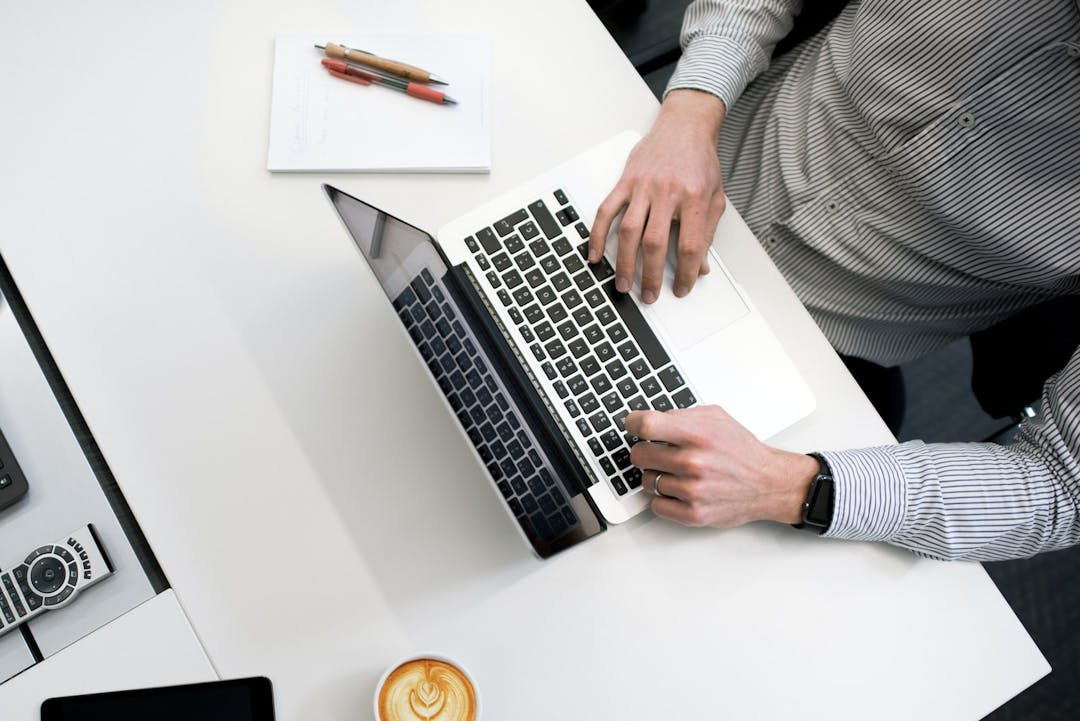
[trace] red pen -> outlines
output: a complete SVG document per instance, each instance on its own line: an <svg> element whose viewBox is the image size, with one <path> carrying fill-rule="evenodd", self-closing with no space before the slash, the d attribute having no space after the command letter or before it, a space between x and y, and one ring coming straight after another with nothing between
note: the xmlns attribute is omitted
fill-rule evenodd
<svg viewBox="0 0 1080 721"><path fill-rule="evenodd" d="M340 78L366 84L378 84L406 93L414 97L438 104L456 105L457 101L445 94L433 88L417 83L385 77L356 67L339 60L324 59L320 62L333 75Z"/></svg>

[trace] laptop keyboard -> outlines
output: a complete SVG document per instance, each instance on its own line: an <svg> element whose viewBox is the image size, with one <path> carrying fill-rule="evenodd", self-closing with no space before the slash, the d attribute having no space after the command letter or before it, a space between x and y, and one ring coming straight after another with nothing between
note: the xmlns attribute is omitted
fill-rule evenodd
<svg viewBox="0 0 1080 721"><path fill-rule="evenodd" d="M516 518L528 534L550 542L579 523L566 497L539 453L538 446L507 399L504 389L458 318L458 311L426 268L395 298L393 305L463 426Z"/></svg>
<svg viewBox="0 0 1080 721"><path fill-rule="evenodd" d="M697 399L630 297L615 290L613 268L605 258L595 265L586 264L589 230L580 217L562 189L552 192L554 214L542 198L464 239L490 288L508 314L518 335L561 403L564 423L574 426L617 495L624 496L641 488L641 471L630 463L630 448L638 439L625 433L625 418L631 410L686 408L695 404Z"/></svg>

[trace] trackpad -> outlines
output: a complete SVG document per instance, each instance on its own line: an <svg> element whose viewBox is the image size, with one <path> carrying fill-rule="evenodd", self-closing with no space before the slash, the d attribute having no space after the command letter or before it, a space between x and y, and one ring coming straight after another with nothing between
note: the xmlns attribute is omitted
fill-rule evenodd
<svg viewBox="0 0 1080 721"><path fill-rule="evenodd" d="M748 308L722 264L710 254L711 273L698 278L690 294L682 298L677 298L672 291L674 272L670 264L666 267L662 290L656 303L643 307L648 317L661 326L662 331L676 351L686 351L749 313Z"/></svg>

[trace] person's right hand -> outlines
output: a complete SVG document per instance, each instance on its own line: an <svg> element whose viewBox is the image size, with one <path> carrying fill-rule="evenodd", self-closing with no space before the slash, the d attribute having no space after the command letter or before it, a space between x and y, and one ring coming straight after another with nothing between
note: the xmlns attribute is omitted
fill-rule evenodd
<svg viewBox="0 0 1080 721"><path fill-rule="evenodd" d="M690 292L698 276L709 272L707 253L725 204L719 162L716 151L720 126L724 115L724 105L716 96L695 90L673 90L665 99L653 127L631 152L620 180L598 209L589 242L589 262L597 262L602 257L606 237L616 216L625 208L618 234L616 269L616 287L621 292L628 292L633 282L639 250L642 255L642 301L650 304L657 299L662 281L672 223L678 221L677 262L673 292L680 297Z"/></svg>

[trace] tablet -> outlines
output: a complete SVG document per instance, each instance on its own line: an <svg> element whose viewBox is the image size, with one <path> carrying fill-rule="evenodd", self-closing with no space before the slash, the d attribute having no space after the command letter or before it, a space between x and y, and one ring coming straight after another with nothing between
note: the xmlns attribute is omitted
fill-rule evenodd
<svg viewBox="0 0 1080 721"><path fill-rule="evenodd" d="M42 702L41 721L143 721L150 719L165 721L274 721L271 682L262 676L232 680L54 698Z"/></svg>

